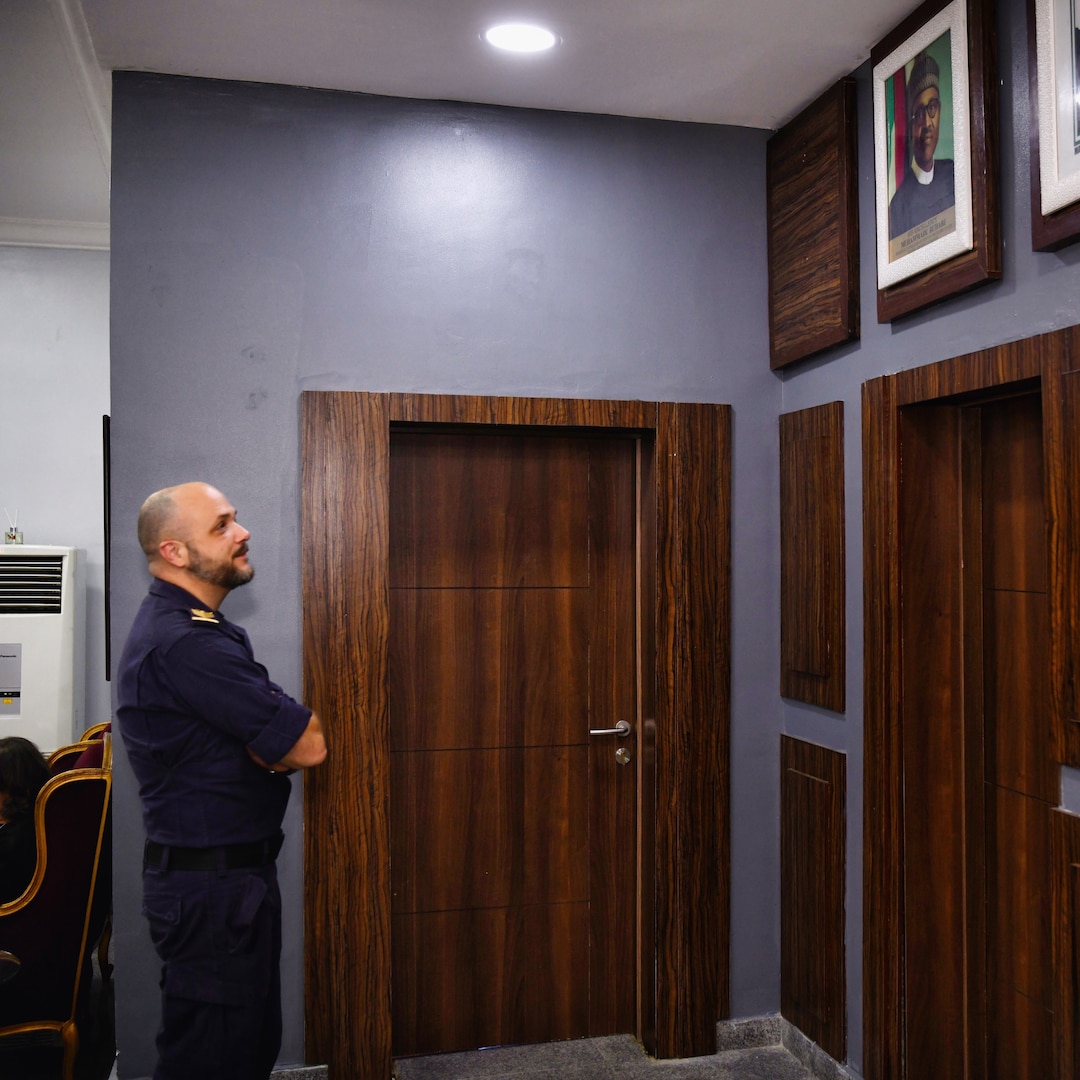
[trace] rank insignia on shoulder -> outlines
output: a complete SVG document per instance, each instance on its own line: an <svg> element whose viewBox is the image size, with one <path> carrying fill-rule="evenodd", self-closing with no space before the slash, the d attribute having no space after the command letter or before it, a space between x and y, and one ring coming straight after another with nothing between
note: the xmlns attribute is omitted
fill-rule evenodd
<svg viewBox="0 0 1080 1080"><path fill-rule="evenodd" d="M214 612L210 610L196 609L191 609L192 621L219 624L219 620Z"/></svg>

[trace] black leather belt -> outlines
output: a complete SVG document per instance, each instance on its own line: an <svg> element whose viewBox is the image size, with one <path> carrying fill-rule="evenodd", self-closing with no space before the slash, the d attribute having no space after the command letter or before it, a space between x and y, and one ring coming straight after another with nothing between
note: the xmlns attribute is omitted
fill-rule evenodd
<svg viewBox="0 0 1080 1080"><path fill-rule="evenodd" d="M279 832L276 836L262 841L205 848L194 848L163 845L151 840L146 841L144 849L144 866L153 866L163 870L229 870L260 867L274 861L282 845L284 835Z"/></svg>

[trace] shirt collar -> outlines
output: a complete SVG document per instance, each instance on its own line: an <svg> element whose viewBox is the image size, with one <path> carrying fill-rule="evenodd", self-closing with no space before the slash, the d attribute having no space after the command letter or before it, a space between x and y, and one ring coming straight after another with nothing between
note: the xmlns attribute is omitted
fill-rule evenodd
<svg viewBox="0 0 1080 1080"><path fill-rule="evenodd" d="M928 185L932 183L934 176L934 167L933 163L929 171L922 170L913 157L911 161L911 166L916 179L921 185Z"/></svg>
<svg viewBox="0 0 1080 1080"><path fill-rule="evenodd" d="M170 582L154 578L150 586L149 592L153 595L176 604L176 605L185 609L192 609L196 608L206 610L204 602L183 588ZM213 612L221 619L220 612Z"/></svg>

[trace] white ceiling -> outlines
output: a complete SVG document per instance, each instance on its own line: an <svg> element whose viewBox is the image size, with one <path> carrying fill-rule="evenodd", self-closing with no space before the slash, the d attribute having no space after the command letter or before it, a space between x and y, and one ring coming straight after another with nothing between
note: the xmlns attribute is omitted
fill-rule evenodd
<svg viewBox="0 0 1080 1080"><path fill-rule="evenodd" d="M767 128L780 127L826 88L866 60L872 47L916 5L912 0L559 0L81 0L0 0L0 242L107 247L110 69L128 69L328 88L391 95ZM522 57L494 54L480 38L490 22L526 17L550 26L562 39L552 53Z"/></svg>

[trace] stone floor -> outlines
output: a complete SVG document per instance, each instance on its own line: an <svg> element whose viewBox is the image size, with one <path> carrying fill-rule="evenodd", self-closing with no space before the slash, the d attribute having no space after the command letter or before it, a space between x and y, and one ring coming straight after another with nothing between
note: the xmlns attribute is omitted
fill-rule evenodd
<svg viewBox="0 0 1080 1080"><path fill-rule="evenodd" d="M471 1052L396 1060L395 1077L399 1080L813 1080L813 1074L781 1044L728 1049L707 1057L662 1061L649 1058L630 1035L523 1047L503 1047Z"/></svg>

